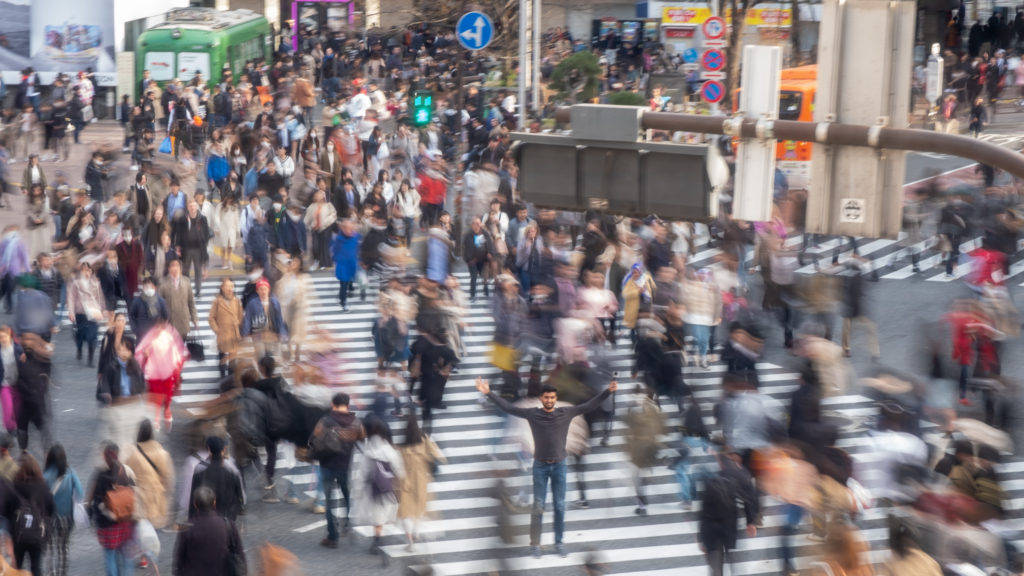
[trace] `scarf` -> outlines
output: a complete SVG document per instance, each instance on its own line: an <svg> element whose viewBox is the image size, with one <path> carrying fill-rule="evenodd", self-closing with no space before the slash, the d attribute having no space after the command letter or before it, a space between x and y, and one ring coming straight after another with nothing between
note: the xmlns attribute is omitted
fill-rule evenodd
<svg viewBox="0 0 1024 576"><path fill-rule="evenodd" d="M144 294L140 295L147 308L147 312L148 316L152 319L158 316L157 296L155 294L151 297Z"/></svg>

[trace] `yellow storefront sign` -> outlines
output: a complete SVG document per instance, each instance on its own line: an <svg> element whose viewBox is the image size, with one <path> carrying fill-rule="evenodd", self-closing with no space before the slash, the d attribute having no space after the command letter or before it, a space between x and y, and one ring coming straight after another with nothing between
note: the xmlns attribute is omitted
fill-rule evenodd
<svg viewBox="0 0 1024 576"><path fill-rule="evenodd" d="M747 11L745 20L747 26L767 26L790 27L792 24L792 11L788 9L762 8L752 8Z"/></svg>
<svg viewBox="0 0 1024 576"><path fill-rule="evenodd" d="M662 25L678 26L681 25L699 25L704 23L707 19L711 17L711 12L709 8L694 7L686 6L677 6L673 7L664 7L662 13Z"/></svg>
<svg viewBox="0 0 1024 576"><path fill-rule="evenodd" d="M661 22L664 26L695 26L703 24L712 14L709 8L694 6L674 6L663 8ZM746 11L745 21L747 26L786 27L792 27L792 10L777 8L751 8ZM731 10L725 10L725 21L731 25Z"/></svg>
<svg viewBox="0 0 1024 576"><path fill-rule="evenodd" d="M788 9L770 8L751 8L746 11L745 21L747 26L756 26L789 27L792 25L792 10ZM731 15L731 10L725 9L725 17L727 24L731 25L732 20Z"/></svg>

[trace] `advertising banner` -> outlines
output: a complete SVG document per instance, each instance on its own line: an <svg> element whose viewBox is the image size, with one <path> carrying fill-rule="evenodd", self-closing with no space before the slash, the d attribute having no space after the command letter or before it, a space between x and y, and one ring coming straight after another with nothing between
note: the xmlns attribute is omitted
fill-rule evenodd
<svg viewBox="0 0 1024 576"><path fill-rule="evenodd" d="M107 0L0 0L0 14L5 15L0 21L0 70L7 85L19 83L21 71L30 66L38 73L42 82L48 84L59 71L71 75L88 68L93 69L97 83L101 85L116 85L115 37L114 24L114 2Z"/></svg>
<svg viewBox="0 0 1024 576"><path fill-rule="evenodd" d="M680 7L667 7L663 8L662 17L662 24L669 26L689 25L698 26L711 17L711 11L707 8L679 6Z"/></svg>

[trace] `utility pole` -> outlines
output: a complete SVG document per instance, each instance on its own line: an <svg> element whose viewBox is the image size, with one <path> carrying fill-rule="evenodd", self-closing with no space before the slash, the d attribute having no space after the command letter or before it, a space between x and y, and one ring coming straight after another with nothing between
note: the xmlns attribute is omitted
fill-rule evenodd
<svg viewBox="0 0 1024 576"><path fill-rule="evenodd" d="M533 0L534 4L533 9L533 50L532 73L532 108L536 116L539 116L539 112L543 107L544 102L541 102L541 92L540 88L541 78L542 38L543 33L542 28L542 0Z"/></svg>
<svg viewBox="0 0 1024 576"><path fill-rule="evenodd" d="M457 158L452 164L455 169L449 169L449 182L456 187L453 224L456 239L461 237L462 196L464 183L458 183L462 173L461 161L466 153L466 133L463 121L465 102L463 86L465 61L468 50L460 45L457 47L456 70L456 102L458 129ZM459 16L465 13L467 0L460 0ZM456 254L461 255L461 242L456 241L455 246Z"/></svg>
<svg viewBox="0 0 1024 576"><path fill-rule="evenodd" d="M529 70L527 54L527 49L529 41L528 34L530 0L520 0L518 17L519 25L518 70L517 78L518 86L518 106L519 112L517 125L519 130L525 130L527 111L526 84L529 78L526 72Z"/></svg>

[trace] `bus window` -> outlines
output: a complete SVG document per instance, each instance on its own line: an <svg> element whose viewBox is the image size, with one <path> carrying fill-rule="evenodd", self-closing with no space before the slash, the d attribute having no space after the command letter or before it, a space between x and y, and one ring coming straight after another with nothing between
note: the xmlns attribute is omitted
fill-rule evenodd
<svg viewBox="0 0 1024 576"><path fill-rule="evenodd" d="M173 52L147 52L145 58L144 69L148 69L151 75L151 79L155 81L167 81L172 80L175 76L175 56Z"/></svg>
<svg viewBox="0 0 1024 576"><path fill-rule="evenodd" d="M197 71L201 74L204 81L210 79L210 57L208 53L192 52L183 52L178 54L178 76L181 80L186 82L191 80L195 75Z"/></svg>
<svg viewBox="0 0 1024 576"><path fill-rule="evenodd" d="M779 120L799 120L801 111L802 97L801 93L793 91L780 91Z"/></svg>

